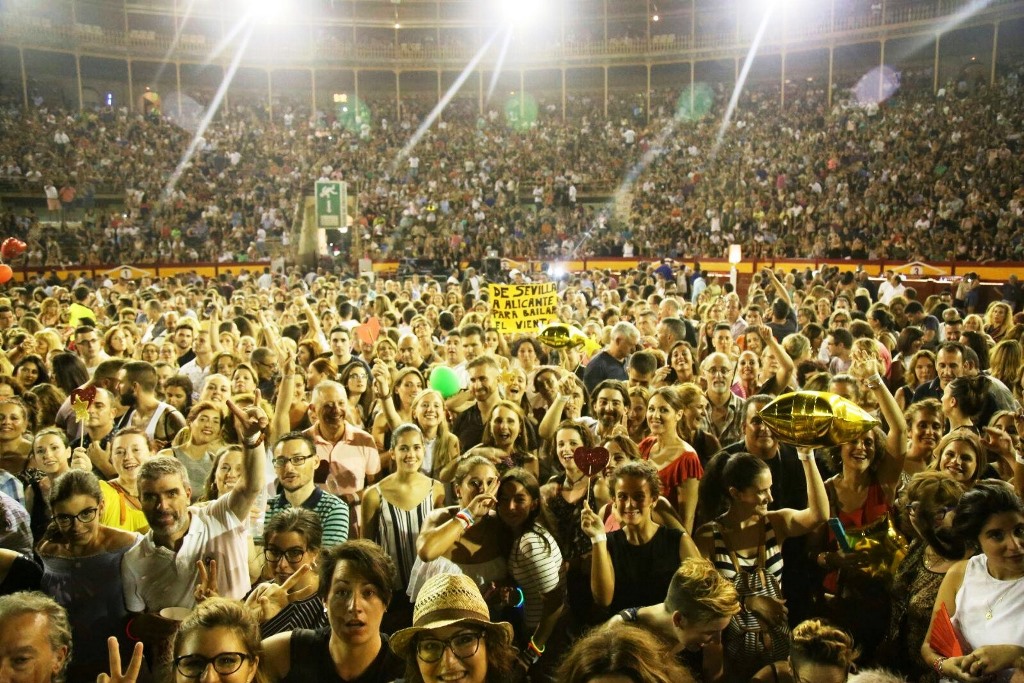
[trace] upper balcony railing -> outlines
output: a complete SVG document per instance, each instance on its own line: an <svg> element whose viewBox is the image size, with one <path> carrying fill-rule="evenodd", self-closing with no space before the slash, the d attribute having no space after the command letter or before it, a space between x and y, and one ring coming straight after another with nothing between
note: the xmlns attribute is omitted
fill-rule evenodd
<svg viewBox="0 0 1024 683"><path fill-rule="evenodd" d="M47 19L22 13L0 12L0 44L127 58L206 62L214 46L205 35L183 33L178 39L153 31L134 30L126 31L86 24L55 24ZM372 39L355 43L330 36L314 37L317 32L310 28L311 39L300 45L283 41L269 51L264 44L249 47L243 63L257 65L320 67L355 67L432 68L463 67L473 56L477 47L463 44L438 44L434 42L394 42ZM705 59L743 54L753 38L740 28L726 32L698 32L690 34L661 34L635 38L611 37L607 40L573 40L537 43L517 38L523 48L510 61L517 65L571 65L595 61L620 62L644 60ZM940 0L849 15L793 20L781 19L781 31L768 31L762 43L762 51L777 51L789 46L801 49L935 31L935 26L968 6L967 0ZM1024 3L1020 0L993 0L982 9L961 18L955 26L960 27L1024 17ZM238 46L229 42L218 61L227 61ZM485 67L499 59L495 49L483 62Z"/></svg>

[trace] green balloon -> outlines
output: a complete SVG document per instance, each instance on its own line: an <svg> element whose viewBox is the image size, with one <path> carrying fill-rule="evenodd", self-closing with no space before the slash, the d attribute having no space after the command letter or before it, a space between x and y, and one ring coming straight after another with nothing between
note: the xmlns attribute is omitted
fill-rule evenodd
<svg viewBox="0 0 1024 683"><path fill-rule="evenodd" d="M676 113L676 119L680 121L696 121L707 115L711 110L714 100L714 92L708 84L700 82L685 87L677 100Z"/></svg>
<svg viewBox="0 0 1024 683"><path fill-rule="evenodd" d="M536 99L530 93L514 94L506 101L504 110L506 122L509 127L518 131L528 131L537 120L539 109Z"/></svg>
<svg viewBox="0 0 1024 683"><path fill-rule="evenodd" d="M451 397L458 393L461 388L461 384L457 375L450 367L442 365L434 368L430 373L429 380L429 384L431 388L437 391L446 399Z"/></svg>

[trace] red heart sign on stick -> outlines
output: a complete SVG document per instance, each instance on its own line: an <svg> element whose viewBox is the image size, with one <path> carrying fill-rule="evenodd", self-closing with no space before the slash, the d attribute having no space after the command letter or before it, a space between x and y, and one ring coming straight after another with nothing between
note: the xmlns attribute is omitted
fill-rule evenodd
<svg viewBox="0 0 1024 683"><path fill-rule="evenodd" d="M610 455L608 450L603 447L586 448L582 446L574 450L573 458L576 465L582 472L588 476L594 476L602 473L609 461Z"/></svg>

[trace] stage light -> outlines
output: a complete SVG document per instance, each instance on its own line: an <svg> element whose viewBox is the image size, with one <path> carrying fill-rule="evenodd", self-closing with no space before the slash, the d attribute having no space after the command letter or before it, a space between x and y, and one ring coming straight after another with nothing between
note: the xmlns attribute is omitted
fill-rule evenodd
<svg viewBox="0 0 1024 683"><path fill-rule="evenodd" d="M281 0L250 0L249 5L249 10L251 14L256 20L264 22L270 22L275 21L283 15L283 11L287 4Z"/></svg>
<svg viewBox="0 0 1024 683"><path fill-rule="evenodd" d="M501 15L506 23L521 26L532 23L540 18L544 4L544 0L499 0L500 3Z"/></svg>

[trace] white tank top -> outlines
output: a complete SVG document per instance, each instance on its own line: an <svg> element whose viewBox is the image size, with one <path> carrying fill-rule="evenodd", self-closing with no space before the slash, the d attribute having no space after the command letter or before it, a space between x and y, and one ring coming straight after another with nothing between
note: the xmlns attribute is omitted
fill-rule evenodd
<svg viewBox="0 0 1024 683"><path fill-rule="evenodd" d="M965 653L982 646L1010 644L1024 646L1024 577L1012 580L999 580L992 577L987 570L987 557L982 553L969 559L963 581L956 595L956 612L951 622L967 646ZM1008 669L997 675L996 680L1002 682L1011 680L1014 670Z"/></svg>

